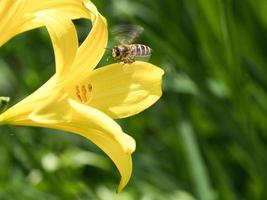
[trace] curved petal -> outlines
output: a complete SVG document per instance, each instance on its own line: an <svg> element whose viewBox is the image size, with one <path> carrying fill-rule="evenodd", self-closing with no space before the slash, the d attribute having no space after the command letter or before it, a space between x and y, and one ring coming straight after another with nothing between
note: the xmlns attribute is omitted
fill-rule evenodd
<svg viewBox="0 0 267 200"><path fill-rule="evenodd" d="M100 111L91 107L81 104L73 100L69 100L65 92L65 94L60 90L54 90L55 79L54 78L47 82L46 87L42 87L32 95L26 98L24 102L18 104L2 115L0 115L1 121L9 124L27 126L35 126L51 128L63 130L81 135L90 140L102 149L113 161L121 174L121 180L118 187L118 191L122 190L128 182L130 178L132 170L132 162L131 155L135 149L135 140L123 132L120 126L116 122Z"/></svg>
<svg viewBox="0 0 267 200"><path fill-rule="evenodd" d="M72 19L83 18L87 18L90 16L87 9L83 5L82 1L76 0L58 0L54 1L48 0L27 0L28 3L25 9L27 12L31 13L35 13L42 10L48 10L46 9L56 10L67 16ZM18 31L19 33L36 28L42 26L43 26L43 24L31 18L29 18L19 27Z"/></svg>
<svg viewBox="0 0 267 200"><path fill-rule="evenodd" d="M75 87L71 87L67 90L71 97L82 103L87 104L100 110L107 114L113 118L121 118L130 116L138 113L144 110L156 102L160 97L162 93L162 89L161 89L163 70L149 63L141 62L135 62L129 65L123 65L119 63L99 68L95 70L84 80L81 79L79 83ZM78 98L77 93L77 88L80 88L81 95L85 94L88 98ZM91 89L90 91L83 92L82 87L90 85Z"/></svg>
<svg viewBox="0 0 267 200"><path fill-rule="evenodd" d="M79 103L72 100L68 101L73 109L73 121L63 126L67 130L81 135L87 138L93 142L98 146L112 159L119 171L121 175L121 179L120 183L118 187L118 191L122 190L128 182L130 178L132 170L132 162L131 155L135 149L135 142L133 138L128 135L123 133L119 125L105 114L93 108Z"/></svg>
<svg viewBox="0 0 267 200"><path fill-rule="evenodd" d="M59 0L55 1L47 0L0 0L0 34L1 32L0 41L0 47L7 41L14 36L25 31L33 29L44 25L39 21L34 20L34 14L40 10L51 9L57 10L66 15L71 19L84 18L89 18L90 16L88 11L83 4L82 1L76 0Z"/></svg>
<svg viewBox="0 0 267 200"><path fill-rule="evenodd" d="M121 145L124 152L131 154L135 149L135 143L133 139L129 136L123 133L121 128L115 121L105 114L98 110L92 107L81 104L75 101L70 99L69 103L73 110L72 123L77 124L79 128L80 127L85 127L83 128L87 129L89 125L91 129L100 130L98 131L110 133L109 134L109 136L114 139L120 142Z"/></svg>
<svg viewBox="0 0 267 200"><path fill-rule="evenodd" d="M68 101L66 97L63 93L57 92L51 97L44 101L39 106L30 108L28 114L23 120L9 122L10 124L46 127L75 133L85 137L90 140L102 149L113 161L121 174L121 180L118 187L118 191L122 190L128 182L130 178L132 170L132 162L131 155L135 149L135 140L128 135L122 132L121 127L114 121L106 115L98 110L71 100Z"/></svg>
<svg viewBox="0 0 267 200"><path fill-rule="evenodd" d="M23 11L23 7L25 6L25 2L23 1L1 0L3 1L0 1L0 34L1 32L0 41L0 46L1 46L12 37L16 34L16 29L18 25L23 23L22 15Z"/></svg>
<svg viewBox="0 0 267 200"><path fill-rule="evenodd" d="M69 69L72 64L77 52L78 46L78 39L75 28L71 20L57 11L49 10L44 10L36 13L36 19L43 22L46 26L51 38L54 50L55 55L56 67L56 74L58 78L60 78L67 73Z"/></svg>
<svg viewBox="0 0 267 200"><path fill-rule="evenodd" d="M53 93L47 99L40 103L41 104L32 109L32 110L27 117L33 121L33 126L35 122L43 124L47 124L49 127L49 124L66 123L72 122L71 121L72 117L71 108L68 104L68 95L61 90L59 90L61 89L53 91Z"/></svg>
<svg viewBox="0 0 267 200"><path fill-rule="evenodd" d="M70 82L74 82L74 85L77 79L77 77L82 78L82 76L88 76L88 75L98 63L102 57L104 53L108 40L108 33L106 21L104 17L100 14L92 2L88 1L85 4L86 8L90 11L91 15L92 24L92 28L89 34L78 50L78 53L74 63L72 67L70 80L67 81Z"/></svg>
<svg viewBox="0 0 267 200"><path fill-rule="evenodd" d="M28 121L29 123L30 121L28 117L33 111L33 110L37 108L49 99L49 97L53 95L53 94L56 89L57 82L55 76L53 76L44 84L37 90L33 93L22 100L7 110L3 113L1 115L3 121L9 124L17 124L24 123L26 126Z"/></svg>

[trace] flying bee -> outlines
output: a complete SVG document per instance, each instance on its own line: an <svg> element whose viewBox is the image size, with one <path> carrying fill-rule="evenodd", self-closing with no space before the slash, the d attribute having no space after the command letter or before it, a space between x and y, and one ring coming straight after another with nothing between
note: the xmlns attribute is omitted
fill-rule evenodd
<svg viewBox="0 0 267 200"><path fill-rule="evenodd" d="M113 59L116 61L125 63L126 64L130 64L132 63L136 60L144 60L149 59L150 55L151 57L152 50L151 48L145 45L141 44L131 44L134 40L140 36L144 29L142 27L135 25L130 25L126 24L128 25L120 25L115 27L110 31L115 35L115 39L119 41L120 43L119 45L115 46L111 49Z"/></svg>
<svg viewBox="0 0 267 200"><path fill-rule="evenodd" d="M130 45L125 44L121 44L112 48L112 56L116 61L123 62L129 64L130 64L134 62L136 57L150 57L152 50L151 48L145 45L141 44L128 44Z"/></svg>

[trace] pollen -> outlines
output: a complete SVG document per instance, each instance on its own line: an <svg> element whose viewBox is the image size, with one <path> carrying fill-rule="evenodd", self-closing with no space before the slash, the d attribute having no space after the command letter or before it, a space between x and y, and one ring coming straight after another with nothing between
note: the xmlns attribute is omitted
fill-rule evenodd
<svg viewBox="0 0 267 200"><path fill-rule="evenodd" d="M76 90L75 95L76 93L76 96L81 103L87 103L91 98L92 90L93 88L91 84L83 84L81 85L76 85L75 90Z"/></svg>

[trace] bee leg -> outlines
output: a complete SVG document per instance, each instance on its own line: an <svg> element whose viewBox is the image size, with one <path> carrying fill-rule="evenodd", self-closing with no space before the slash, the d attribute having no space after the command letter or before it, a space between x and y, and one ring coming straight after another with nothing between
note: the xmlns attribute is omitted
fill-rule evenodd
<svg viewBox="0 0 267 200"><path fill-rule="evenodd" d="M130 58L129 56L130 63L131 63L135 62L134 57L135 56L131 56Z"/></svg>
<svg viewBox="0 0 267 200"><path fill-rule="evenodd" d="M136 61L132 58L130 58L130 63L134 63L132 62Z"/></svg>
<svg viewBox="0 0 267 200"><path fill-rule="evenodd" d="M125 65L126 63L129 64L133 63L135 60L131 57L129 57L124 60Z"/></svg>

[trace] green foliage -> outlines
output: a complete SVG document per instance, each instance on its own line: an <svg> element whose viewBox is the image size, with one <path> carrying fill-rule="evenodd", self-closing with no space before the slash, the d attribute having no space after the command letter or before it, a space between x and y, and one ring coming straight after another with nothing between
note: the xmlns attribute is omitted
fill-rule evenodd
<svg viewBox="0 0 267 200"><path fill-rule="evenodd" d="M0 141L0 199L89 199L110 200L115 199L124 200L147 199L164 200L221 199L225 200L246 199L260 200L267 199L265 188L267 184L267 134L267 103L267 59L266 55L267 39L267 25L266 2L262 0L249 1L219 0L135 0L100 0L95 2L99 10L107 19L110 26L125 22L139 24L145 28L144 35L139 42L149 45L154 51L151 62L165 69L164 84L164 93L162 99L150 109L136 116L120 121L125 131L133 136L137 142L137 149L133 157L134 163L134 172L130 183L121 194L115 194L116 184L119 176L110 160L92 144L78 136L48 129L17 127L1 127ZM18 35L0 49L0 96L10 96L13 104L32 92L48 79L54 72L53 52L49 38L45 29L40 29ZM78 22L77 26L82 37L89 27L82 22ZM110 47L114 42L110 35ZM104 58L101 63L107 64Z"/></svg>

